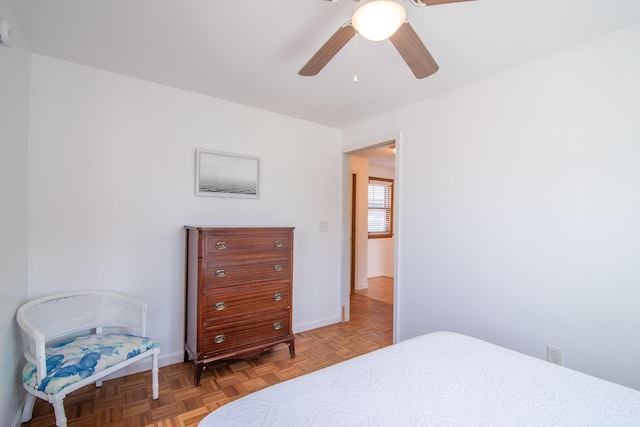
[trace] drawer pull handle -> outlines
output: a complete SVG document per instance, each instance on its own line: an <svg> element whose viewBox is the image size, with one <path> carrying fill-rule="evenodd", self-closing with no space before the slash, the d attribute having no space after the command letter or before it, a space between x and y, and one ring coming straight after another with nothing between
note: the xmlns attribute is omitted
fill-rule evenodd
<svg viewBox="0 0 640 427"><path fill-rule="evenodd" d="M273 330L278 330L282 328L282 322L274 322L272 326Z"/></svg>
<svg viewBox="0 0 640 427"><path fill-rule="evenodd" d="M215 276L218 278L222 278L226 276L227 274L226 270L222 269L220 269L215 271Z"/></svg>
<svg viewBox="0 0 640 427"><path fill-rule="evenodd" d="M224 302L219 302L214 305L214 310L219 311L224 310L226 307L226 303Z"/></svg>
<svg viewBox="0 0 640 427"><path fill-rule="evenodd" d="M220 241L215 244L216 249L220 250L228 248L227 247L227 242L223 241Z"/></svg>
<svg viewBox="0 0 640 427"><path fill-rule="evenodd" d="M281 248L285 245L284 244L283 240L279 240L279 239L274 241L274 246L277 248Z"/></svg>
<svg viewBox="0 0 640 427"><path fill-rule="evenodd" d="M274 301L278 301L282 300L283 296L281 293L277 293L273 295L273 299Z"/></svg>
<svg viewBox="0 0 640 427"><path fill-rule="evenodd" d="M274 265L273 270L276 272L280 272L284 270L284 268L282 264L276 264L278 265Z"/></svg>
<svg viewBox="0 0 640 427"><path fill-rule="evenodd" d="M221 335L216 335L213 340L213 341L215 344L219 344L224 342L226 338L224 334L219 334Z"/></svg>

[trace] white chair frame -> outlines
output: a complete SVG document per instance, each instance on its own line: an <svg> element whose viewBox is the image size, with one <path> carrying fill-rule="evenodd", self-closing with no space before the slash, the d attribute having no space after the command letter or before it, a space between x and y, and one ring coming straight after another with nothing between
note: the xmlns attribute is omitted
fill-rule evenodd
<svg viewBox="0 0 640 427"><path fill-rule="evenodd" d="M46 344L57 339L93 333L99 334L107 327L123 328L128 333L146 337L146 318L147 304L124 295L106 291L72 291L43 297L27 302L18 309L17 321L24 333L23 338L25 342L25 358L36 366L37 385L46 377ZM51 403L54 409L57 427L67 427L67 421L63 401L66 395L87 385L95 382L97 387L102 386L102 378L149 356L152 356L152 389L153 399L158 399L159 392L158 379L158 356L160 348L156 347L92 375L66 387L56 394L48 394L34 389L25 383L24 387L28 393L22 415L22 423L31 420L36 396Z"/></svg>

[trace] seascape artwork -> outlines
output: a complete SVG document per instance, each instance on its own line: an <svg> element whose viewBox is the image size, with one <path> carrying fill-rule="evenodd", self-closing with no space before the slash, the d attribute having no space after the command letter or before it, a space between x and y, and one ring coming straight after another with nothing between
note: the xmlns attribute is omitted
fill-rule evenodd
<svg viewBox="0 0 640 427"><path fill-rule="evenodd" d="M196 194L201 195L212 195L236 197L258 197L259 173L259 158L198 150L197 159Z"/></svg>

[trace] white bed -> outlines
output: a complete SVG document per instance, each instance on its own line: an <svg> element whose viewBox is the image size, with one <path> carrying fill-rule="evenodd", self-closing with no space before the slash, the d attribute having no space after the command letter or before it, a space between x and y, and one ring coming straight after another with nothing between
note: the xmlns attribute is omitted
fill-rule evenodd
<svg viewBox="0 0 640 427"><path fill-rule="evenodd" d="M218 408L201 421L199 427L258 426L554 426L640 426L640 391L599 379L463 335L445 332L439 332L421 336L258 391Z"/></svg>

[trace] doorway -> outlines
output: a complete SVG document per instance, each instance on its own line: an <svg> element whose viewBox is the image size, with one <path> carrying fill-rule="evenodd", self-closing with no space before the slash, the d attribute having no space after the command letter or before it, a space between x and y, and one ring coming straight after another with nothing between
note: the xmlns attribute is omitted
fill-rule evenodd
<svg viewBox="0 0 640 427"><path fill-rule="evenodd" d="M397 175L396 159L397 147L397 139L392 139L344 154L343 165L344 186L343 191L343 222L343 282L342 286L343 322L350 320L350 297L353 292L375 298L381 293L386 294L385 302L391 301L395 311L396 283L395 278L396 253L395 249L396 243L395 231L379 239L369 238L369 177L377 177L395 184ZM397 215L391 214L393 230L397 230ZM393 211L397 210L397 190L393 195ZM392 289L384 289L390 285Z"/></svg>

